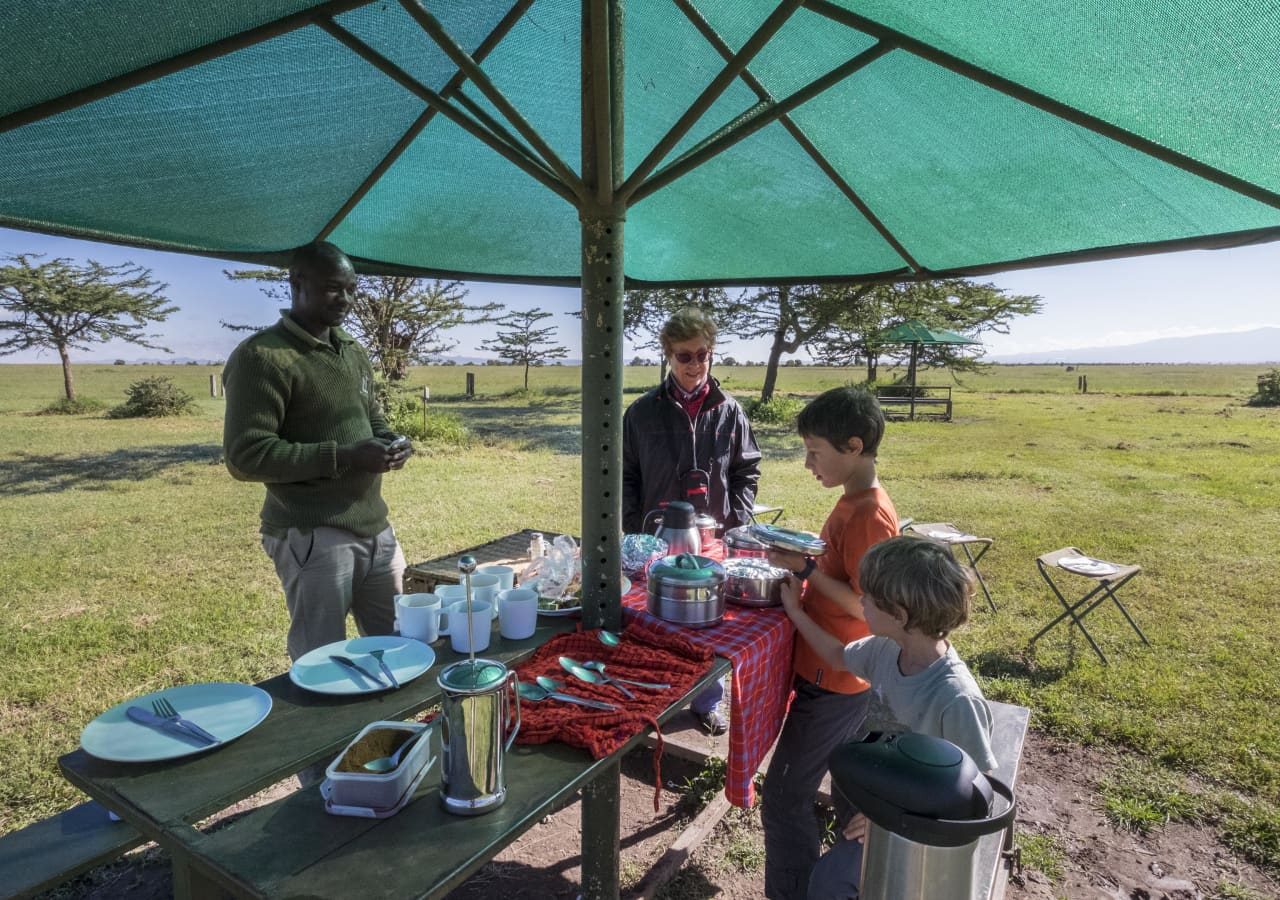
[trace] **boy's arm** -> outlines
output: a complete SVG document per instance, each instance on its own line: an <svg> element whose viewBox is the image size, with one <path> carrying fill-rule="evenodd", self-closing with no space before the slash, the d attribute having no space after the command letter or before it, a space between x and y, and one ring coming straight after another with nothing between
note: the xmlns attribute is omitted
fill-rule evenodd
<svg viewBox="0 0 1280 900"><path fill-rule="evenodd" d="M839 639L825 631L805 613L800 603L801 581L793 575L789 575L781 590L784 609L796 628L813 650L829 665L836 669L845 670L844 659L844 645Z"/></svg>
<svg viewBox="0 0 1280 900"><path fill-rule="evenodd" d="M865 618L862 607L861 594L853 589L850 584L814 568L807 578L821 594L830 599L847 614L860 620ZM794 574L803 570L806 565L806 557L796 553L774 550L770 550L768 556L771 565L787 569Z"/></svg>

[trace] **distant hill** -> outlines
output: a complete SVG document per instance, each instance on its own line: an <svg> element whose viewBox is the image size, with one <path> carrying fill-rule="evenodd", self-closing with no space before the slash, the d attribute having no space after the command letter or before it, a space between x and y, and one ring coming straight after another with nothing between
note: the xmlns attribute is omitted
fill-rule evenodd
<svg viewBox="0 0 1280 900"><path fill-rule="evenodd" d="M1072 349L1043 352L987 356L986 361L1000 363L1068 363L1113 364L1135 363L1200 364L1210 363L1229 364L1262 364L1280 362L1280 328L1269 327L1241 332L1215 333L1155 340L1129 345Z"/></svg>

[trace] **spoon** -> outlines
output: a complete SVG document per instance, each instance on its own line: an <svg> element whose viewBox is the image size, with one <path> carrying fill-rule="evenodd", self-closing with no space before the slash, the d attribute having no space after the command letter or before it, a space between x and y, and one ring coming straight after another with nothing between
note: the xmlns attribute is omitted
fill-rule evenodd
<svg viewBox="0 0 1280 900"><path fill-rule="evenodd" d="M630 699L635 699L635 695L623 685L615 683L608 678L599 673L585 668L575 660L566 656L561 656L559 660L560 666L582 681L593 684L609 684L617 689L625 696Z"/></svg>
<svg viewBox="0 0 1280 900"><path fill-rule="evenodd" d="M612 647L617 647L622 643L622 639L621 635L604 629L599 629L597 633L598 639L607 646Z"/></svg>
<svg viewBox="0 0 1280 900"><path fill-rule="evenodd" d="M617 710L616 706L602 702L553 691L539 684L533 684L525 682L517 682L517 690L521 699L536 702L548 699L553 699L585 706L590 708L608 711Z"/></svg>
<svg viewBox="0 0 1280 900"><path fill-rule="evenodd" d="M605 679L611 682L621 682L635 686L655 690L665 690L670 688L670 684L662 683L651 683L622 678L617 676L607 676ZM605 664L600 661L589 661L581 664L583 668L596 672L603 676L605 672Z"/></svg>
<svg viewBox="0 0 1280 900"><path fill-rule="evenodd" d="M389 772L396 768L405 754L429 729L423 728L400 745L393 755L374 759L364 763L363 768L368 771L379 774Z"/></svg>

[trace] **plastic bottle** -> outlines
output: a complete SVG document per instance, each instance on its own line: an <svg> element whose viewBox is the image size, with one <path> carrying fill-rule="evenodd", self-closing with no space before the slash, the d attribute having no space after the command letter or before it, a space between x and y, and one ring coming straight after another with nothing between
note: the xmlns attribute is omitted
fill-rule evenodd
<svg viewBox="0 0 1280 900"><path fill-rule="evenodd" d="M528 551L530 559L536 560L546 555L547 549L543 534L535 532L532 536Z"/></svg>

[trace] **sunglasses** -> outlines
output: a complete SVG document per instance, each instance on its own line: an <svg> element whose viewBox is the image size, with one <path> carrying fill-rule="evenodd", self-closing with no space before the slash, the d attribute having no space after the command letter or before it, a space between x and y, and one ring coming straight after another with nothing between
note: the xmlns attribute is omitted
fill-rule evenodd
<svg viewBox="0 0 1280 900"><path fill-rule="evenodd" d="M695 352L680 351L673 354L676 360L681 364L686 365L696 360L699 363L703 363L712 355L712 351L706 348L702 348Z"/></svg>

